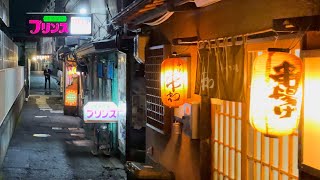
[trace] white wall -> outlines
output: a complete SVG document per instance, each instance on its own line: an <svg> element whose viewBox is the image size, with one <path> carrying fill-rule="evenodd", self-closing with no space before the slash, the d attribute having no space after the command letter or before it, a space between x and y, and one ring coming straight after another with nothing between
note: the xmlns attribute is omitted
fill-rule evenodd
<svg viewBox="0 0 320 180"><path fill-rule="evenodd" d="M0 34L1 39L0 46L2 49L0 52L0 63L2 63L2 66L0 66L0 69L8 68L12 68L18 66L18 47L6 34L1 31Z"/></svg>
<svg viewBox="0 0 320 180"><path fill-rule="evenodd" d="M9 68L1 70L0 71L0 127L4 119L14 103L18 95L22 89L24 85L24 67L20 66L19 67Z"/></svg>

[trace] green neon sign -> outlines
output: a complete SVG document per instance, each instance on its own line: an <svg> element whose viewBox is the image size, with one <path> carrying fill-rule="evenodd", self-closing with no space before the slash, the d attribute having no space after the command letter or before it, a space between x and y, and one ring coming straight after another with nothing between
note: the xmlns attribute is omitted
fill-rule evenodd
<svg viewBox="0 0 320 180"><path fill-rule="evenodd" d="M46 15L48 16L44 16L43 19L44 22L66 22L67 21L67 17L65 16L58 16Z"/></svg>

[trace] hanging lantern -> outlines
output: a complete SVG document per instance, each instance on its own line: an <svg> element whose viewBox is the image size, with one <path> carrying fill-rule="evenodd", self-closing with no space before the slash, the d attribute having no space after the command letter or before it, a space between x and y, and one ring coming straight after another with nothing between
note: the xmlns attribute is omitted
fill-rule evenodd
<svg viewBox="0 0 320 180"><path fill-rule="evenodd" d="M187 98L188 82L187 75L187 63L183 60L179 58L170 58L164 60L161 65L161 98L164 105L171 107L177 107L185 103L185 102Z"/></svg>
<svg viewBox="0 0 320 180"><path fill-rule="evenodd" d="M292 134L297 127L299 122L302 96L302 63L301 59L293 55L283 52L268 52L256 58L253 66L251 86L250 101L250 123L253 128L268 136L274 137Z"/></svg>

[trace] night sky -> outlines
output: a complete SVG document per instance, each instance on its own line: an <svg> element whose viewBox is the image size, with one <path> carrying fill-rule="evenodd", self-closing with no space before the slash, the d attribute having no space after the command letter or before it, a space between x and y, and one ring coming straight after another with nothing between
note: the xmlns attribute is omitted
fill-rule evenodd
<svg viewBox="0 0 320 180"><path fill-rule="evenodd" d="M18 28L20 29L25 27L25 16L26 12L42 12L43 6L46 1L47 0L10 0L10 23L10 27L13 28Z"/></svg>

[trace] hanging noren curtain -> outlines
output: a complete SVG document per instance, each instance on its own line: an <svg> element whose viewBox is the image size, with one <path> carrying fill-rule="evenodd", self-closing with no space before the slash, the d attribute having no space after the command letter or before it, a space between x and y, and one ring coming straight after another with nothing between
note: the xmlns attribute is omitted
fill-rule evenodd
<svg viewBox="0 0 320 180"><path fill-rule="evenodd" d="M216 98L218 94L217 71L217 61L214 50L210 48L210 44L206 44L206 46L202 47L198 46L198 58L197 69L196 78L195 93L200 95L203 96L207 96L211 98Z"/></svg>
<svg viewBox="0 0 320 180"><path fill-rule="evenodd" d="M240 45L235 45L235 39L232 39L232 46L227 46L225 40L223 48L216 48L216 54L218 62L218 66L219 88L219 98L223 100L242 102L244 99L244 90L243 92L244 84L244 61L245 55L244 48L244 44Z"/></svg>
<svg viewBox="0 0 320 180"><path fill-rule="evenodd" d="M220 45L217 39L215 48L210 48L210 44L208 48L203 48L199 49L198 54L197 80L196 82L195 93L203 96L207 96L211 98L218 98L224 100L240 102L244 101L244 60L245 56L244 43L241 45L235 45L235 39L232 39L232 45L227 47L227 41Z"/></svg>

